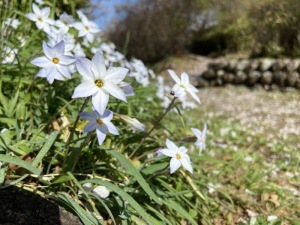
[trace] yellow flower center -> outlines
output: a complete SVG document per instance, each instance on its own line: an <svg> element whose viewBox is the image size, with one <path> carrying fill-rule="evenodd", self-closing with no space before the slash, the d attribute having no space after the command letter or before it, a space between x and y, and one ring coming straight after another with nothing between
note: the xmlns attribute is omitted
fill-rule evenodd
<svg viewBox="0 0 300 225"><path fill-rule="evenodd" d="M100 86L101 88L104 84L102 80L95 80L95 82L94 82L96 86L100 88Z"/></svg>
<svg viewBox="0 0 300 225"><path fill-rule="evenodd" d="M103 123L104 122L100 119L98 119L96 120L99 125L102 125Z"/></svg>
<svg viewBox="0 0 300 225"><path fill-rule="evenodd" d="M175 155L177 159L181 159L181 155L178 153Z"/></svg>
<svg viewBox="0 0 300 225"><path fill-rule="evenodd" d="M39 17L38 20L38 21L43 22L43 18Z"/></svg>
<svg viewBox="0 0 300 225"><path fill-rule="evenodd" d="M90 30L90 27L88 26L83 27L88 31Z"/></svg>
<svg viewBox="0 0 300 225"><path fill-rule="evenodd" d="M59 59L57 58L53 58L53 60L52 60L54 64L58 64L59 63Z"/></svg>
<svg viewBox="0 0 300 225"><path fill-rule="evenodd" d="M202 138L199 140L203 143L206 141L204 140L206 139Z"/></svg>

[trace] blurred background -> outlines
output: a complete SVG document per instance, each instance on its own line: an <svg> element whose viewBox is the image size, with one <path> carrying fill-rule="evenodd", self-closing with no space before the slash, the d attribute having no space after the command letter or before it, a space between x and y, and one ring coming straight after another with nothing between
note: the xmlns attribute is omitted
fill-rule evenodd
<svg viewBox="0 0 300 225"><path fill-rule="evenodd" d="M298 57L300 53L300 0L287 0L283 1L273 0L253 0L249 1L229 0L187 0L183 1L171 0L93 0L92 4L98 5L93 10L93 15L99 25L103 30L103 34L113 41L119 49L126 49L126 54L129 58L133 56L142 60L146 63L154 63L170 55L180 55L187 52L215 57L230 54L239 54L249 57Z"/></svg>

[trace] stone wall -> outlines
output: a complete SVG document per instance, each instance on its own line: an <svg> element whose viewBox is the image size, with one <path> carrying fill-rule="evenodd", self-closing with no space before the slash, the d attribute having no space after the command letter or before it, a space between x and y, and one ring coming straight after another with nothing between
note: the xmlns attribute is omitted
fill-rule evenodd
<svg viewBox="0 0 300 225"><path fill-rule="evenodd" d="M300 89L300 59L251 59L229 60L216 60L211 62L207 65L207 69L203 72L199 78L198 83L198 87L209 86L219 86L227 84L245 85L251 87L257 85L262 85L264 88L269 89L276 86L281 88L292 87Z"/></svg>

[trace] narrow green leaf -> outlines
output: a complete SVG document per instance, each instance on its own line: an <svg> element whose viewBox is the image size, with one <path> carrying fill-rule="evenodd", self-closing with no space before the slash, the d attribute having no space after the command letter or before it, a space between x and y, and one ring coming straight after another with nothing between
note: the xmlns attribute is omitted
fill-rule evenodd
<svg viewBox="0 0 300 225"><path fill-rule="evenodd" d="M68 196L67 194L63 193L58 193L58 197L66 204L67 204L67 206L71 208L82 221L85 225L92 225L90 224L97 225L101 223L94 217L85 210L77 203Z"/></svg>
<svg viewBox="0 0 300 225"><path fill-rule="evenodd" d="M56 180L52 182L52 184L56 184L63 183L67 181L72 180L72 178L70 176L66 175L62 175L60 176L56 179L54 179Z"/></svg>
<svg viewBox="0 0 300 225"><path fill-rule="evenodd" d="M15 95L14 98L9 101L9 106L7 114L9 117L12 117L15 110L16 110L16 106L19 96L19 90L18 90Z"/></svg>
<svg viewBox="0 0 300 225"><path fill-rule="evenodd" d="M135 177L136 180L147 194L149 195L149 197L153 199L156 203L161 204L161 202L159 198L157 197L148 184L139 171L134 167L132 163L121 154L114 150L109 150L108 152L116 158L117 158L119 162L123 165L130 174Z"/></svg>
<svg viewBox="0 0 300 225"><path fill-rule="evenodd" d="M41 171L25 161L20 159L19 158L6 155L0 154L0 161L4 162L11 163L24 168L33 173L33 174L40 175Z"/></svg>
<svg viewBox="0 0 300 225"><path fill-rule="evenodd" d="M53 144L58 134L58 131L55 131L51 133L47 139L46 143L44 145L32 163L33 166L37 166L39 162L41 162L44 157L47 153Z"/></svg>
<svg viewBox="0 0 300 225"><path fill-rule="evenodd" d="M12 118L9 118L5 116L1 115L0 116L0 123L3 123L8 125L13 126L16 124L16 119Z"/></svg>
<svg viewBox="0 0 300 225"><path fill-rule="evenodd" d="M174 210L175 212L180 214L186 219L194 225L198 225L198 224L184 208L176 202L171 199L167 199L169 200L162 200L164 204L168 206L170 208Z"/></svg>
<svg viewBox="0 0 300 225"><path fill-rule="evenodd" d="M165 169L169 164L169 162L165 162L161 163L158 163L152 164L143 169L142 170L141 172L146 175L149 175L161 170Z"/></svg>
<svg viewBox="0 0 300 225"><path fill-rule="evenodd" d="M117 186L107 181L96 179L92 179L90 180L85 180L82 182L87 183L93 183L97 184L102 185L110 189L115 192L132 206L140 216L144 218L147 223L153 225L160 225L162 224L150 215L140 206L138 202L137 202L127 193L123 190Z"/></svg>

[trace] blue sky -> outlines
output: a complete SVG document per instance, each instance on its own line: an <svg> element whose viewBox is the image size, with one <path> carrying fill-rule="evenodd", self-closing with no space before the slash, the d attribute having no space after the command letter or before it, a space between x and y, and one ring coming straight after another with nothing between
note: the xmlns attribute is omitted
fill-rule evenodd
<svg viewBox="0 0 300 225"><path fill-rule="evenodd" d="M99 25L100 29L104 29L107 24L108 24L110 20L116 16L114 8L115 6L116 5L128 2L137 1L135 0L92 0L93 3L100 3L100 10L105 12L105 16L97 15L97 11L95 9L95 17L97 18L95 22Z"/></svg>

